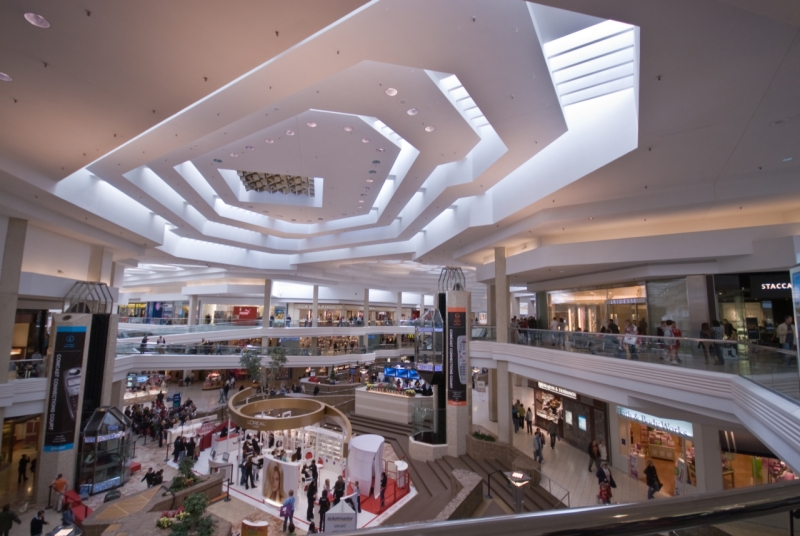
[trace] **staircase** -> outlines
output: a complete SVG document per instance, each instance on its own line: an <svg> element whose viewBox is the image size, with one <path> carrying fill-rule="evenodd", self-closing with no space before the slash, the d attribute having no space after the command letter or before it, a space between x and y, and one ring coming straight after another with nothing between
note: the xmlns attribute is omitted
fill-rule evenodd
<svg viewBox="0 0 800 536"><path fill-rule="evenodd" d="M489 473L497 470L511 471L508 465L495 459L475 460L466 455L456 457L446 456L433 462L422 462L411 459L408 453L408 442L413 428L409 425L405 425L349 414L353 431L358 434L375 434L383 436L388 443L392 445L398 457L408 462L411 479L418 493L414 498L386 521L383 525L401 524L434 519L451 500L450 481L450 473L455 469L465 469L478 474L484 481L484 492L489 492L485 483ZM567 507L540 486L525 486L523 497L523 512L533 512ZM514 505L513 492L500 474L492 475L492 495L504 502L513 510Z"/></svg>

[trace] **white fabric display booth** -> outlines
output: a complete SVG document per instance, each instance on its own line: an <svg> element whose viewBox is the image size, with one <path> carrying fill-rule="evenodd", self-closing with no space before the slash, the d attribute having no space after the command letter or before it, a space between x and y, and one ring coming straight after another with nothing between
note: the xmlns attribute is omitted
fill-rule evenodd
<svg viewBox="0 0 800 536"><path fill-rule="evenodd" d="M378 497L380 493L380 480L383 469L383 455L384 437L377 435L364 435L351 438L349 446L349 453L347 461L347 479L351 481L358 481L361 491L374 489L374 497Z"/></svg>

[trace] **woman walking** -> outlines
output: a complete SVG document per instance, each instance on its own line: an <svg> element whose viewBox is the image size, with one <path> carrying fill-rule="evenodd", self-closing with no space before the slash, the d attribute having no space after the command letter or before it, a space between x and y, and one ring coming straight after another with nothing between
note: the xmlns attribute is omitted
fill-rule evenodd
<svg viewBox="0 0 800 536"><path fill-rule="evenodd" d="M525 419L527 426L527 431L529 434L533 434L532 426L533 414L531 408L529 407L526 412Z"/></svg>
<svg viewBox="0 0 800 536"><path fill-rule="evenodd" d="M600 453L598 445L596 441L592 441L589 445L588 452L590 459L588 467L588 471L591 472L592 470L592 466L594 465L596 470L600 469L599 459L600 461Z"/></svg>

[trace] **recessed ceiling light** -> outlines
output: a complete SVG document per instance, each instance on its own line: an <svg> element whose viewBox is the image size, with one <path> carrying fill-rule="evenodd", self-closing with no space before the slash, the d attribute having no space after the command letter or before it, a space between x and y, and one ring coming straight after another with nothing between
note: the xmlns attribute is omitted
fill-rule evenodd
<svg viewBox="0 0 800 536"><path fill-rule="evenodd" d="M353 131L353 127L351 126L346 126L342 128L347 132L351 132Z"/></svg>
<svg viewBox="0 0 800 536"><path fill-rule="evenodd" d="M362 138L362 143L366 143L365 144L370 142L371 141L367 138Z"/></svg>
<svg viewBox="0 0 800 536"><path fill-rule="evenodd" d="M362 200L357 201L360 203L364 203L366 201Z"/></svg>
<svg viewBox="0 0 800 536"><path fill-rule="evenodd" d="M12 77L7 74L3 72L0 72L0 81L6 82L10 82L14 79Z"/></svg>
<svg viewBox="0 0 800 536"><path fill-rule="evenodd" d="M386 152L385 151L385 149L383 148L379 148L375 150L380 153Z"/></svg>
<svg viewBox="0 0 800 536"><path fill-rule="evenodd" d="M386 95L391 96L396 96L398 92L397 89L393 88L390 87L385 90Z"/></svg>
<svg viewBox="0 0 800 536"><path fill-rule="evenodd" d="M407 113L408 115L413 116L418 114L418 110L416 108L412 108L407 111Z"/></svg>
<svg viewBox="0 0 800 536"><path fill-rule="evenodd" d="M587 219L592 220L593 220L593 217L590 217Z"/></svg>
<svg viewBox="0 0 800 536"><path fill-rule="evenodd" d="M31 24L37 27L45 29L50 28L51 24L43 16L30 12L24 14L25 19Z"/></svg>
<svg viewBox="0 0 800 536"><path fill-rule="evenodd" d="M222 163L222 160L218 158L216 158L212 160L216 163Z"/></svg>
<svg viewBox="0 0 800 536"><path fill-rule="evenodd" d="M229 154L231 155L230 156L235 158L239 156L238 153L233 152Z"/></svg>
<svg viewBox="0 0 800 536"><path fill-rule="evenodd" d="M374 182L373 179L367 179L366 181L367 183L371 183Z"/></svg>
<svg viewBox="0 0 800 536"><path fill-rule="evenodd" d="M369 170L369 174L376 174L376 170Z"/></svg>
<svg viewBox="0 0 800 536"><path fill-rule="evenodd" d="M256 147L249 145L244 148L247 150L251 150L251 151L255 149L255 148Z"/></svg>
<svg viewBox="0 0 800 536"><path fill-rule="evenodd" d="M377 165L381 164L379 160L374 160L373 159L372 164Z"/></svg>
<svg viewBox="0 0 800 536"><path fill-rule="evenodd" d="M307 126L313 128L314 128L318 125L314 122L307 122Z"/></svg>
<svg viewBox="0 0 800 536"><path fill-rule="evenodd" d="M288 130L284 132L288 136L293 136L296 134L293 131L289 130Z"/></svg>
<svg viewBox="0 0 800 536"><path fill-rule="evenodd" d="M782 159L783 162L789 162L793 160L793 157L787 157Z"/></svg>
<svg viewBox="0 0 800 536"><path fill-rule="evenodd" d="M264 141L268 144L272 144L274 143L274 139L265 139Z"/></svg>
<svg viewBox="0 0 800 536"><path fill-rule="evenodd" d="M436 127L431 125L427 126L426 126L424 130L429 133L435 131Z"/></svg>

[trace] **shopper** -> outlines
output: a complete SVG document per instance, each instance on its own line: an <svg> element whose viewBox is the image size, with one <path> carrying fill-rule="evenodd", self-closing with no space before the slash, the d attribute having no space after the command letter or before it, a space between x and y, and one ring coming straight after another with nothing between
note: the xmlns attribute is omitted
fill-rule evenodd
<svg viewBox="0 0 800 536"><path fill-rule="evenodd" d="M512 404L511 412L512 420L514 428L514 433L517 433L519 430L518 409L516 405Z"/></svg>
<svg viewBox="0 0 800 536"><path fill-rule="evenodd" d="M600 482L599 486L598 501L603 504L610 504L612 496L611 487L609 482L605 481Z"/></svg>
<svg viewBox="0 0 800 536"><path fill-rule="evenodd" d="M27 467L30 462L30 458L26 455L28 454L23 454L19 461L18 466L18 484L21 484L24 480L28 480L27 473Z"/></svg>
<svg viewBox="0 0 800 536"><path fill-rule="evenodd" d="M532 424L533 418L533 414L532 409L533 408L529 407L525 415L525 419L527 427L527 431L529 434L533 434Z"/></svg>
<svg viewBox="0 0 800 536"><path fill-rule="evenodd" d="M793 323L793 316L786 316L784 322L779 325L777 329L777 334L781 348L787 350L793 350L795 343L795 333ZM784 362L789 356L784 355Z"/></svg>
<svg viewBox="0 0 800 536"><path fill-rule="evenodd" d="M328 492L323 489L319 502L319 513L320 519L319 530L323 533L325 530L325 516L326 512L330 509L330 502L328 498Z"/></svg>
<svg viewBox="0 0 800 536"><path fill-rule="evenodd" d="M59 513L62 509L64 501L64 495L67 490L68 486L67 480L63 478L63 476L60 472L51 484L51 486L56 493L56 508Z"/></svg>
<svg viewBox="0 0 800 536"><path fill-rule="evenodd" d="M385 506L385 495L387 484L387 476L385 472L382 472L380 483L380 507L382 510Z"/></svg>
<svg viewBox="0 0 800 536"><path fill-rule="evenodd" d="M598 447L600 454L600 461L603 462L608 462L607 448L604 440L602 440L598 442Z"/></svg>
<svg viewBox="0 0 800 536"><path fill-rule="evenodd" d="M311 521L308 529L307 534L316 534L319 532L318 531L314 522L312 521Z"/></svg>
<svg viewBox="0 0 800 536"><path fill-rule="evenodd" d="M155 474L155 473L152 467L148 469L148 470L141 481L146 481L147 487L148 488L152 487L153 483L153 478ZM60 507L59 510L60 512Z"/></svg>
<svg viewBox="0 0 800 536"><path fill-rule="evenodd" d="M595 468L599 470L600 466L599 463L600 453L598 445L596 441L592 441L587 449L590 459L588 467L588 471L591 472L594 463Z"/></svg>
<svg viewBox="0 0 800 536"><path fill-rule="evenodd" d="M283 531L286 532L289 521L292 520L295 504L294 490L289 490L288 496L284 501L281 510L284 520L283 527Z"/></svg>
<svg viewBox="0 0 800 536"><path fill-rule="evenodd" d="M630 319L626 320L626 321L624 342L628 351L628 359L633 360L638 360L636 345L638 341L638 329L635 323Z"/></svg>
<svg viewBox="0 0 800 536"><path fill-rule="evenodd" d="M723 324L725 339L728 340L734 341L738 339L738 334L736 330L732 325L727 319L723 319ZM730 344L726 346L727 354L733 358L738 358L736 345Z"/></svg>
<svg viewBox="0 0 800 536"><path fill-rule="evenodd" d="M646 479L646 483L648 487L648 491L647 496L648 499L653 499L655 493L661 489L662 485L657 474L657 471L651 460L647 460L647 466L644 472Z"/></svg>
<svg viewBox="0 0 800 536"><path fill-rule="evenodd" d="M611 473L609 468L607 462L602 462L596 473L596 477L598 478L598 484L601 484L603 482L608 482L611 488L616 488L616 484Z"/></svg>
<svg viewBox="0 0 800 536"><path fill-rule="evenodd" d="M333 506L338 505L344 495L345 491L345 483L343 477L339 475L335 484L334 485L334 493L333 491L334 497Z"/></svg>
<svg viewBox="0 0 800 536"><path fill-rule="evenodd" d="M312 479L309 483L306 491L307 501L307 513L306 518L308 522L313 524L314 508L315 503L316 499L317 489L317 485L316 480Z"/></svg>
<svg viewBox="0 0 800 536"><path fill-rule="evenodd" d="M679 342L675 337L675 324L671 319L667 319L665 323L664 333L666 349L670 364L678 364L681 362L678 356L678 348Z"/></svg>
<svg viewBox="0 0 800 536"><path fill-rule="evenodd" d="M39 510L31 521L30 528L30 536L40 536L43 532L43 526L50 523L45 521L44 516L44 510Z"/></svg>
<svg viewBox="0 0 800 536"><path fill-rule="evenodd" d="M550 443L551 449L554 449L555 447L556 438L558 437L558 427L555 421L550 421L548 428L548 433L550 437Z"/></svg>
<svg viewBox="0 0 800 536"><path fill-rule="evenodd" d="M218 402L219 404L223 404L226 402L225 397L225 392L223 388L221 387L220 386L219 393L219 398Z"/></svg>
<svg viewBox="0 0 800 536"><path fill-rule="evenodd" d="M698 342L698 348L702 349L704 356L704 362L708 364L710 349L711 351L713 343L707 341L714 338L713 332L709 323L704 322L701 324L700 335L699 335L701 339L707 339L704 341L702 340Z"/></svg>
<svg viewBox="0 0 800 536"><path fill-rule="evenodd" d="M21 525L21 521L14 511L10 511L10 504L5 504L2 508L2 512L0 512L0 536L9 536L10 529L11 529L14 522Z"/></svg>
<svg viewBox="0 0 800 536"><path fill-rule="evenodd" d="M537 428L533 439L533 443L534 459L540 463L543 463L543 457L542 452L544 444L544 439L542 434L539 428Z"/></svg>

